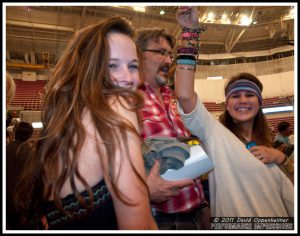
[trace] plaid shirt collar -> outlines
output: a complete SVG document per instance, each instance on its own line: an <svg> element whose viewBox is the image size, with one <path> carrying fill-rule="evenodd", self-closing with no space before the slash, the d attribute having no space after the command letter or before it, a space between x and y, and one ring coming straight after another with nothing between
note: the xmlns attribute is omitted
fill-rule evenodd
<svg viewBox="0 0 300 236"><path fill-rule="evenodd" d="M172 90L167 86L161 86L160 89L161 95L162 93L163 102L165 103L169 103L172 99ZM143 82L143 84L138 88L148 94L153 100L158 100L158 99L155 94L154 90L149 83L145 82Z"/></svg>

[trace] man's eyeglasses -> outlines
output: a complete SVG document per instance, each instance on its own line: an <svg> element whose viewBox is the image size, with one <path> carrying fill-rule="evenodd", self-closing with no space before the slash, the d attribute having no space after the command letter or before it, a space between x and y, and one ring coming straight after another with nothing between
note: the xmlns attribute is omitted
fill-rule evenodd
<svg viewBox="0 0 300 236"><path fill-rule="evenodd" d="M173 60L174 56L172 53L167 51L168 50L162 49L145 49L142 51L147 51L156 53L166 57L168 56L172 59L170 60Z"/></svg>

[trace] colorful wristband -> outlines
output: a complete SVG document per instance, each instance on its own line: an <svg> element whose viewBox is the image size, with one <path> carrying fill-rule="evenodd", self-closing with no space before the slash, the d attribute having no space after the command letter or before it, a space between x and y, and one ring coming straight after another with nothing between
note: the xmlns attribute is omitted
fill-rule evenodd
<svg viewBox="0 0 300 236"><path fill-rule="evenodd" d="M181 40L179 43L178 48L182 48L193 47L197 47L197 49L200 41L199 40L191 39L187 39L185 40Z"/></svg>
<svg viewBox="0 0 300 236"><path fill-rule="evenodd" d="M196 66L189 67L187 67L191 65L185 65L179 64L178 68L182 70L186 70L195 71L196 70Z"/></svg>
<svg viewBox="0 0 300 236"><path fill-rule="evenodd" d="M183 54L185 55L179 54L181 55L177 56L176 60L183 59L194 60L195 62L196 58L194 55L189 55Z"/></svg>
<svg viewBox="0 0 300 236"><path fill-rule="evenodd" d="M186 65L190 65L195 66L196 65L196 61L195 60L183 59L178 59L177 62L177 64Z"/></svg>
<svg viewBox="0 0 300 236"><path fill-rule="evenodd" d="M192 38L198 38L199 36L199 34L198 33L190 32L184 32L181 34L181 38L183 39Z"/></svg>
<svg viewBox="0 0 300 236"><path fill-rule="evenodd" d="M194 29L186 28L188 27L183 27L182 30L182 32L192 32L200 34L201 33L207 30L207 27L201 27Z"/></svg>
<svg viewBox="0 0 300 236"><path fill-rule="evenodd" d="M198 54L198 48L194 47L189 47L187 48L178 48L177 51L178 54L196 54L194 55Z"/></svg>

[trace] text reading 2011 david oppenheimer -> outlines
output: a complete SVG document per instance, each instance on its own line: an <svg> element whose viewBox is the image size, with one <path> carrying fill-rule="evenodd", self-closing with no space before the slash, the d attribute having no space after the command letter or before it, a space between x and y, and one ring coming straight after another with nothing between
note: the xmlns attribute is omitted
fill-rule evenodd
<svg viewBox="0 0 300 236"><path fill-rule="evenodd" d="M294 228L294 218L292 217L212 217L211 220L211 229L218 230L256 230L254 229L261 230L293 230Z"/></svg>

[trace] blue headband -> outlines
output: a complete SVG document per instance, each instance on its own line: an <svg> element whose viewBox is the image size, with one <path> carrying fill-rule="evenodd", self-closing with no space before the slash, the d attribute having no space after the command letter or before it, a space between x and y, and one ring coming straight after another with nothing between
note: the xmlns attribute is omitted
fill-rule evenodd
<svg viewBox="0 0 300 236"><path fill-rule="evenodd" d="M248 91L255 93L259 100L260 105L262 105L262 98L261 91L257 84L251 81L245 79L241 79L234 82L229 86L225 92L226 100L227 101L231 94L237 91L245 90Z"/></svg>

